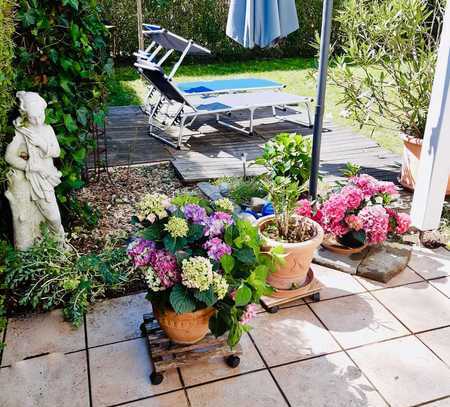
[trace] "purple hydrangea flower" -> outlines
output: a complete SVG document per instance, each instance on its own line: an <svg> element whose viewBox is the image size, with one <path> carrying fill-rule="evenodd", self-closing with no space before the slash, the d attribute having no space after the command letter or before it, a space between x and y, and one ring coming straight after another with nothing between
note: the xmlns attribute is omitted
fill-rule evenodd
<svg viewBox="0 0 450 407"><path fill-rule="evenodd" d="M226 225L233 225L233 219L231 215L227 213L223 212L215 212L208 217L206 221L205 236L216 237L222 235L224 231Z"/></svg>
<svg viewBox="0 0 450 407"><path fill-rule="evenodd" d="M203 245L203 248L208 251L207 252L209 257L217 261L218 261L226 254L231 254L232 250L230 246L229 246L225 243L219 238L218 237L214 237L208 241Z"/></svg>
<svg viewBox="0 0 450 407"><path fill-rule="evenodd" d="M151 253L155 250L156 246L155 242L141 238L137 238L130 243L127 248L127 253L131 258L135 267L141 267L149 265Z"/></svg>
<svg viewBox="0 0 450 407"><path fill-rule="evenodd" d="M191 221L195 224L204 224L206 220L207 216L206 210L198 205L194 204L188 204L184 206L184 214L186 218L186 219Z"/></svg>
<svg viewBox="0 0 450 407"><path fill-rule="evenodd" d="M176 257L170 253L165 250L154 250L150 257L150 265L160 280L162 285L167 289L173 286L177 283L181 281L181 275L177 265Z"/></svg>

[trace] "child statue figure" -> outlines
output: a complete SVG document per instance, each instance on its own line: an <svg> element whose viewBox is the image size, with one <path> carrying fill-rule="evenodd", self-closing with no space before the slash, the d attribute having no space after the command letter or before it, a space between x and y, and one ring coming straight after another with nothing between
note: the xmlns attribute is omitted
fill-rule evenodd
<svg viewBox="0 0 450 407"><path fill-rule="evenodd" d="M47 105L44 99L38 93L19 91L16 95L19 100L21 116L14 121L15 135L12 141L7 147L5 157L6 162L12 167L8 177L8 189L5 194L10 203L13 219L15 249L22 250L29 248L40 235L40 226L43 222L47 224L50 230L61 239L61 243L64 244L64 231L54 189L61 181L61 174L54 165L53 159L60 156L60 148L55 133L50 125L45 124L45 110Z"/></svg>

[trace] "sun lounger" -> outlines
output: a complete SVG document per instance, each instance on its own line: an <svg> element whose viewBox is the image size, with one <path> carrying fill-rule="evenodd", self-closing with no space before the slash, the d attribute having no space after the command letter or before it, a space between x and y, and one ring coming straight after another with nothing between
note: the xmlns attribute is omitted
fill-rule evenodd
<svg viewBox="0 0 450 407"><path fill-rule="evenodd" d="M211 51L194 42L193 40L188 40L161 27L156 25L144 24L144 35L151 40L151 44L145 50L134 53L139 64L154 63L161 67L164 63L174 51L180 52L181 56L172 68L168 76L169 79L173 79L178 69L187 55L210 55ZM200 81L177 83L179 90L187 96L196 95L229 93L259 91L272 90L280 90L285 87L280 83L266 79L249 77L247 78ZM138 70L144 78L149 83L149 91L145 99L144 109L148 114L156 104L161 107L160 99L155 95L155 89L142 70L139 67ZM165 53L158 60L158 55L165 49Z"/></svg>
<svg viewBox="0 0 450 407"><path fill-rule="evenodd" d="M288 110L298 114L298 110L293 107L302 104L306 106L308 117L308 125L311 126L310 105L312 98L299 96L277 91L270 91L260 92L200 95L186 97L179 89L164 73L158 65L149 63L144 64L136 63L136 67L142 69L147 77L165 100L166 107L162 109L154 108L149 117L150 135L176 148L181 148L183 143L184 127L193 123L195 119L208 115L214 115L218 124L249 135L253 133L254 114L257 109L264 108L272 108L273 114L280 119L299 123L298 121L285 117L276 116L276 109ZM220 117L237 111L248 111L250 121L248 130L224 121ZM163 130L175 125L179 127L178 140L176 144L159 134L153 133L153 126Z"/></svg>

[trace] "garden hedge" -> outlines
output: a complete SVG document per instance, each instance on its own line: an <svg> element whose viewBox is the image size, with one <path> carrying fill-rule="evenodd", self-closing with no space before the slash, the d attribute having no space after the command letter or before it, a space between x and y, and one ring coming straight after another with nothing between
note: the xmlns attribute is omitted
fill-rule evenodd
<svg viewBox="0 0 450 407"><path fill-rule="evenodd" d="M263 50L259 49L249 50L244 48L226 36L225 31L229 5L229 0L143 0L143 6L144 22L159 24L187 38L192 38L212 50L214 57L221 60L232 59L243 59L261 57L272 57L313 56L317 53L312 44L316 33L321 31L322 0L296 0L299 20L300 28L275 47ZM115 56L128 57L137 49L137 33L136 0L101 0L105 7L105 18L114 26L113 33L115 48L114 52ZM335 9L346 0L335 0Z"/></svg>

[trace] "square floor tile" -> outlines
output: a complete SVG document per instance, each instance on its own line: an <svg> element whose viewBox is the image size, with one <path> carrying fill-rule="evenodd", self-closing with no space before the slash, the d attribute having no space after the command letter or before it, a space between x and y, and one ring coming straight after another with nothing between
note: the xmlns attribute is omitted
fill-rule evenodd
<svg viewBox="0 0 450 407"><path fill-rule="evenodd" d="M429 282L430 284L440 291L445 295L450 298L450 277L444 277L439 279L431 280Z"/></svg>
<svg viewBox="0 0 450 407"><path fill-rule="evenodd" d="M312 264L311 267L313 269L315 277L322 283L323 287L320 292L320 296L322 300L340 297L358 293L365 292L366 290L353 276L347 273L337 270L321 266L316 264ZM312 298L307 297L305 302L312 302Z"/></svg>
<svg viewBox="0 0 450 407"><path fill-rule="evenodd" d="M142 400L136 402L128 403L122 407L189 407L184 391L180 390L175 392Z"/></svg>
<svg viewBox="0 0 450 407"><path fill-rule="evenodd" d="M360 406L388 406L376 390L368 381L345 353L341 352L312 359L272 369L276 380L292 406L337 407Z"/></svg>
<svg viewBox="0 0 450 407"><path fill-rule="evenodd" d="M94 348L89 350L92 394L94 407L98 407L127 402L181 388L181 384L177 371L172 370L164 374L164 381L159 385L151 385L149 378L151 371L147 346L144 337L132 340Z"/></svg>
<svg viewBox="0 0 450 407"><path fill-rule="evenodd" d="M313 310L333 335L338 342L345 348L349 348L409 334L408 330L387 310L374 298L368 293L365 293L311 304Z"/></svg>
<svg viewBox="0 0 450 407"><path fill-rule="evenodd" d="M450 324L450 300L432 286L426 282L422 282L373 292L373 295L381 301L391 312L413 332L417 332L442 327Z"/></svg>
<svg viewBox="0 0 450 407"><path fill-rule="evenodd" d="M86 351L82 351L67 355L56 353L18 362L9 367L0 369L0 407L45 407L49 406L66 407L89 407L89 395Z"/></svg>
<svg viewBox="0 0 450 407"><path fill-rule="evenodd" d="M424 278L427 279L442 277L450 275L450 251L440 248L433 250L417 246L413 248L410 261L408 265L416 272Z"/></svg>
<svg viewBox="0 0 450 407"><path fill-rule="evenodd" d="M450 327L446 327L448 328L444 328L426 332L418 335L419 338L436 354L446 363L450 366Z"/></svg>
<svg viewBox="0 0 450 407"><path fill-rule="evenodd" d="M188 396L191 403L192 407L228 407L232 406L247 407L281 407L287 405L268 371L261 371L240 376L188 389Z"/></svg>
<svg viewBox="0 0 450 407"><path fill-rule="evenodd" d="M248 335L244 335L240 342L242 349L241 361L238 367L234 368L230 368L225 362L223 358L217 358L204 362L199 362L190 366L181 368L181 370L184 382L187 386L198 384L217 379L235 375L250 371L264 368L265 366L250 338Z"/></svg>
<svg viewBox="0 0 450 407"><path fill-rule="evenodd" d="M28 357L50 353L60 352L63 353L80 350L85 348L85 342L84 327L75 328L72 324L64 321L62 311L60 310L55 310L47 313L33 314L25 317L9 318L6 335L6 347L3 354L2 365L7 365L24 359Z"/></svg>
<svg viewBox="0 0 450 407"><path fill-rule="evenodd" d="M94 305L86 317L88 344L89 347L101 345L139 337L141 336L140 326L143 314L151 312L151 305L149 301L145 299L145 292L138 294L102 301Z"/></svg>
<svg viewBox="0 0 450 407"><path fill-rule="evenodd" d="M386 288L395 287L412 283L424 281L422 277L421 277L410 268L406 267L403 271L395 276L388 282L384 283L358 276L354 277L369 291Z"/></svg>
<svg viewBox="0 0 450 407"><path fill-rule="evenodd" d="M381 343L365 346L349 351L350 356L356 364L385 398L392 407L399 407L410 406L429 401L445 396L450 395L450 369L414 336L410 336Z"/></svg>
<svg viewBox="0 0 450 407"><path fill-rule="evenodd" d="M300 360L311 356L334 352L341 349L320 322L306 305L292 308L283 309L275 314L264 313L257 316L251 323L254 328L250 333L262 355L266 362L271 366L288 362Z"/></svg>

